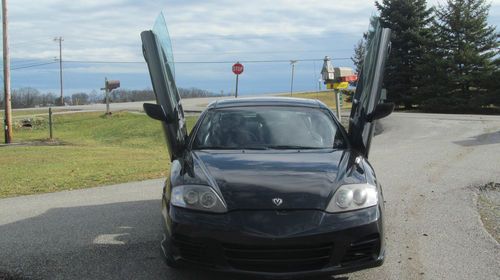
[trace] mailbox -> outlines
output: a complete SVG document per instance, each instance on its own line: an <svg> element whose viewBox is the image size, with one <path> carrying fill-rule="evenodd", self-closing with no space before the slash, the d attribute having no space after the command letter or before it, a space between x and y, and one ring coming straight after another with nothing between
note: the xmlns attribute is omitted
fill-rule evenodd
<svg viewBox="0 0 500 280"><path fill-rule="evenodd" d="M118 80L107 80L106 83L106 88L108 91L112 91L112 90L120 87L120 81Z"/></svg>
<svg viewBox="0 0 500 280"><path fill-rule="evenodd" d="M342 77L346 77L354 75L353 70L352 68L348 67L337 67L335 68L334 69L334 75L336 79L338 79Z"/></svg>

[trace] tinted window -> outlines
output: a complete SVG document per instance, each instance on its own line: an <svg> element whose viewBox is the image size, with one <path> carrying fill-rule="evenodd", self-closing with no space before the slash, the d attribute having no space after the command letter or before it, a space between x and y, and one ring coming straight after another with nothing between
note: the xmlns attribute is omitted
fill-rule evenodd
<svg viewBox="0 0 500 280"><path fill-rule="evenodd" d="M241 148L252 149L285 149L302 148L306 149L325 148L343 148L345 144L343 137L336 124L329 113L321 109L290 107L241 107L237 108L220 109L209 111L204 118L194 139L193 149L237 149Z"/></svg>

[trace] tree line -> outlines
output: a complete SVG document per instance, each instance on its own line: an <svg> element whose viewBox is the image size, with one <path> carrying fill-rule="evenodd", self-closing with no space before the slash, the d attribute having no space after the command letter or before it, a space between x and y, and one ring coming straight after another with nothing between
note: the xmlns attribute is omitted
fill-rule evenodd
<svg viewBox="0 0 500 280"><path fill-rule="evenodd" d="M60 96L51 92L43 93L34 88L27 87L17 89L13 89L11 93L11 102L12 108L23 108L40 107L55 106L60 104ZM150 89L137 90L121 89L115 89L110 94L110 102L125 102L148 101L155 99L153 91ZM90 93L82 92L75 93L70 96L65 96L64 101L65 105L82 105L100 103L105 103L105 93L95 91L97 90L92 90ZM180 96L183 98L208 97L217 95L215 93L205 90L196 88L178 88ZM2 109L4 107L3 98L3 94L0 95L0 105Z"/></svg>
<svg viewBox="0 0 500 280"><path fill-rule="evenodd" d="M499 34L494 26L487 23L490 4L484 0L448 0L443 4L428 8L426 0L383 0L374 2L380 13L380 21L383 26L392 29L391 50L386 66L384 86L387 90L388 100L394 102L401 108L437 112L462 113L500 113L500 61ZM362 68L367 42L371 35L365 33L356 46L352 59L358 71Z"/></svg>

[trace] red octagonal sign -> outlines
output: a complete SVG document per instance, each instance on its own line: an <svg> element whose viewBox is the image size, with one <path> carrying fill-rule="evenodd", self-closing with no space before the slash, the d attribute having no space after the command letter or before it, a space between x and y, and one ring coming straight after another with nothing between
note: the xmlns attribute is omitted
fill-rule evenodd
<svg viewBox="0 0 500 280"><path fill-rule="evenodd" d="M244 70L244 66L238 62L239 63L235 63L232 67L232 70L234 74L238 75L242 74Z"/></svg>

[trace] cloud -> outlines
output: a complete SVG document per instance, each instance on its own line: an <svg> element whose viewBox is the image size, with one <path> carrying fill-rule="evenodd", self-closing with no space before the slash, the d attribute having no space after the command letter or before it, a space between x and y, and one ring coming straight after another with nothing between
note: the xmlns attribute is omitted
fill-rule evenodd
<svg viewBox="0 0 500 280"><path fill-rule="evenodd" d="M332 5L332 1L287 1L283 0L271 1L258 0L254 1L137 1L116 0L102 1L91 0L81 1L47 0L41 1L19 0L10 3L10 9L12 56L22 58L52 58L58 55L58 45L51 40L57 36L63 36L64 57L73 60L96 59L120 59L125 60L142 59L140 45L140 31L151 28L158 13L164 10L175 46L185 51L197 52L202 51L214 51L265 49L270 43L279 45L280 41L300 40L303 36L318 36L336 29L340 33L362 32L366 28L371 7L370 1L357 1L341 0Z"/></svg>
<svg viewBox="0 0 500 280"><path fill-rule="evenodd" d="M159 11L164 11L173 45L176 61L224 61L278 59L319 58L328 55L335 57L350 57L354 45L368 27L369 17L375 13L374 1L368 0L221 0L217 1L209 0L72 0L18 0L9 2L11 56L15 59L38 59L42 61L51 61L59 55L58 44L52 40L57 36L63 36L63 60L101 61L143 61L140 37L140 32L151 28ZM233 77L227 73L228 65L205 65L195 72L192 65L179 65L177 69L180 85L187 86L198 84L206 88L220 88L226 84L225 91L231 87ZM91 73L140 74L146 67L125 65L65 65L69 73L81 73L83 80ZM288 80L287 66L279 65L254 65L255 72L246 73L254 80ZM494 0L492 4L491 18L497 21L500 17L500 0ZM151 84L143 72L137 80L136 88L143 88ZM304 71L309 73L306 81L313 80L313 66L310 62ZM274 72L279 73L271 77L264 76ZM433 3L445 0L428 0ZM302 79L297 77L297 87ZM352 64L347 60L340 63ZM298 68L298 75L303 71ZM66 86L73 86L68 82ZM304 62L301 67L306 67Z"/></svg>

